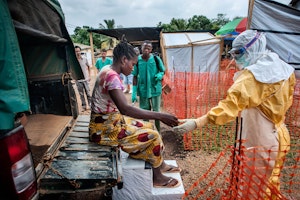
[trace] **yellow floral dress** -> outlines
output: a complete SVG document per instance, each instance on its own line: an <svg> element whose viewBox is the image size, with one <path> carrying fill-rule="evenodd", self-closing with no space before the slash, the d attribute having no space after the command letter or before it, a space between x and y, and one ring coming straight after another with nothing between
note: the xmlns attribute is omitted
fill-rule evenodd
<svg viewBox="0 0 300 200"><path fill-rule="evenodd" d="M108 66L101 70L96 80L92 97L91 114L89 129L90 141L95 142L101 145L118 146L124 151L128 153L132 158L145 160L151 164L155 168L159 167L163 161L162 154L164 147L161 136L155 129L152 123L124 116L120 113L107 92L110 90L119 89L123 90L123 86L119 74L118 74Z"/></svg>

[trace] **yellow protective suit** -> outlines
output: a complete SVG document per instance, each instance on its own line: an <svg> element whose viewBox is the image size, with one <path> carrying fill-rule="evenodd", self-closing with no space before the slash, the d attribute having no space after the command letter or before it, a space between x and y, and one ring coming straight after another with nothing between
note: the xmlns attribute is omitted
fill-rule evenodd
<svg viewBox="0 0 300 200"><path fill-rule="evenodd" d="M227 92L227 97L219 102L217 106L213 108L207 113L208 123L223 125L234 120L242 110L243 124L242 137L247 140L244 145L248 148L259 146L265 146L265 150L269 148L276 151L276 153L273 157L274 161L269 163L271 171L270 172L266 172L270 183L279 190L279 178L280 168L283 164L283 159L289 149L290 140L288 131L284 124L285 116L286 112L292 104L294 89L296 82L295 76L293 73L288 80L284 80L274 83L262 83L256 80L252 73L249 70L245 69L236 74L234 83ZM271 193L268 189L267 193L271 196ZM258 168L262 166L254 166ZM276 197L272 197L274 200Z"/></svg>
<svg viewBox="0 0 300 200"><path fill-rule="evenodd" d="M279 185L279 180L280 170L283 165L284 159L290 147L290 139L288 131L284 123L286 113L292 104L293 99L294 87L296 83L294 71L294 68L279 58L278 54L272 52L266 48L266 38L264 33L249 29L240 34L236 38L233 42L230 52L231 56L235 59L237 66L241 71L236 73L234 79L234 84L227 90L227 97L223 100L219 101L218 106L214 107L206 114L195 119L187 119L181 120L182 124L173 128L176 133L185 133L202 127L208 123L223 125L231 121L235 120L240 113L243 120L241 137L245 140L241 153L243 160L241 160L242 165L239 170L240 174L238 178L238 199L259 199L268 198L275 199L280 196ZM249 186L246 189L245 184ZM261 182L260 186L257 182Z"/></svg>

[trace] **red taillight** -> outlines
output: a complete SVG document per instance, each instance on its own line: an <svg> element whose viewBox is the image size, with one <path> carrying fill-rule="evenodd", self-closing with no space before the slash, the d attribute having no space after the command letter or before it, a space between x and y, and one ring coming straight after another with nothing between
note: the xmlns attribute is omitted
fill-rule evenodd
<svg viewBox="0 0 300 200"><path fill-rule="evenodd" d="M6 134L0 138L0 161L1 165L0 176L0 193L5 194L13 199L26 200L31 199L37 192L37 186L34 166L26 134L23 126L20 126Z"/></svg>
<svg viewBox="0 0 300 200"><path fill-rule="evenodd" d="M17 133L12 135L5 139L6 144L8 148L8 152L12 163L14 163L21 159L30 152L29 149L26 135L24 129L20 127L18 127L19 130L16 130Z"/></svg>

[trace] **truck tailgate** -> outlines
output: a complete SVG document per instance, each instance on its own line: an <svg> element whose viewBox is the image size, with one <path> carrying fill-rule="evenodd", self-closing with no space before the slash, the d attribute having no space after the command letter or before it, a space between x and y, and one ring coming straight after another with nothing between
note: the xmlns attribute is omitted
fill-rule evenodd
<svg viewBox="0 0 300 200"><path fill-rule="evenodd" d="M35 166L42 162L43 156L47 151L52 153L57 148L58 142L62 140L66 133L71 127L74 122L73 117L69 116L62 116L51 114L34 114L28 116L28 122L24 127L28 138L32 153L34 161ZM35 169L37 170L39 175L39 170Z"/></svg>
<svg viewBox="0 0 300 200"><path fill-rule="evenodd" d="M40 188L41 194L65 192L77 190L86 190L112 187L115 186L120 179L118 168L118 162L119 150L115 147L102 146L90 142L89 139L88 128L90 116L88 115L79 115L71 129L66 134L58 149L53 155L49 155L49 161L44 162L45 169L39 178Z"/></svg>

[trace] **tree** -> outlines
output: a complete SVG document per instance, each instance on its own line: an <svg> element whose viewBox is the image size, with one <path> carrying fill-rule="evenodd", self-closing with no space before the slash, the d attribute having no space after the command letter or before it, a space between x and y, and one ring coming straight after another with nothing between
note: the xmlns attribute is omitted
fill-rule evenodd
<svg viewBox="0 0 300 200"><path fill-rule="evenodd" d="M172 18L170 24L162 24L160 21L159 24L157 26L162 28L162 31L165 32L188 31L186 30L211 30L212 28L212 24L210 20L206 17L202 15L199 16L195 15L193 17L188 19L189 20L182 19L178 19Z"/></svg>
<svg viewBox="0 0 300 200"><path fill-rule="evenodd" d="M243 18L245 17L237 16L232 19L234 20L238 18Z"/></svg>
<svg viewBox="0 0 300 200"><path fill-rule="evenodd" d="M228 18L226 18L226 14L217 14L217 18L212 20L212 29L219 29L224 25L230 21L230 19Z"/></svg>
<svg viewBox="0 0 300 200"><path fill-rule="evenodd" d="M187 20L183 19L178 19L172 18L169 24L164 24L161 22L158 23L157 27L161 27L163 32L174 32L178 31L197 30L217 30L230 21L226 16L226 14L217 14L217 18L210 20L206 16L200 15L195 15ZM115 47L117 43L116 39L105 35L99 34L93 34L94 45L99 48L111 49ZM76 27L73 35L71 35L73 42L89 45L89 34L86 30L90 27L83 26L83 28L79 27ZM99 29L113 29L116 27L114 19L104 19L104 24L99 23ZM122 26L117 26L118 28L122 28Z"/></svg>
<svg viewBox="0 0 300 200"><path fill-rule="evenodd" d="M178 30L186 30L188 26L187 27L187 23L186 20L182 19L177 19L173 18L170 23L170 25L171 29L175 31Z"/></svg>
<svg viewBox="0 0 300 200"><path fill-rule="evenodd" d="M87 45L91 45L90 44L89 32L87 30L91 27L85 26L81 27L76 27L72 36L71 34L71 38L74 43L78 43ZM101 45L101 38L98 36L94 34L93 37L94 45L99 46Z"/></svg>
<svg viewBox="0 0 300 200"><path fill-rule="evenodd" d="M116 46L117 42L118 41L114 38L108 36L102 35L102 41L101 48L110 49L114 48ZM100 23L99 26L99 28L104 29L114 29L115 27L115 23L114 19L108 20L104 19L104 22L106 26L104 26L104 25Z"/></svg>
<svg viewBox="0 0 300 200"><path fill-rule="evenodd" d="M200 16L194 15L192 18L188 19L188 30L211 30L212 28L212 24L210 20L205 16L201 15Z"/></svg>
<svg viewBox="0 0 300 200"><path fill-rule="evenodd" d="M165 32L173 32L187 30L187 24L186 20L182 19L178 19L172 18L170 24L163 24L160 22L159 21L158 27L162 27L162 30Z"/></svg>
<svg viewBox="0 0 300 200"><path fill-rule="evenodd" d="M93 40L93 41L95 48L100 48L100 49L104 48L107 49L111 49L115 47L117 42L117 40L108 36L100 34L92 34ZM82 28L80 27L76 27L72 36L71 34L71 38L74 43L78 43L88 45L90 45L90 38L89 33L90 32L86 31L92 27L84 26ZM112 18L112 20L104 20L105 25L104 25L100 23L99 26L100 29L114 29L115 27L115 22Z"/></svg>
<svg viewBox="0 0 300 200"><path fill-rule="evenodd" d="M114 19L108 20L104 19L105 25L107 26L104 26L104 25L100 23L99 26L100 29L114 29L115 27L115 23Z"/></svg>

